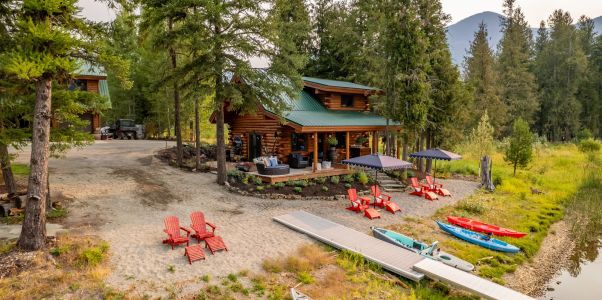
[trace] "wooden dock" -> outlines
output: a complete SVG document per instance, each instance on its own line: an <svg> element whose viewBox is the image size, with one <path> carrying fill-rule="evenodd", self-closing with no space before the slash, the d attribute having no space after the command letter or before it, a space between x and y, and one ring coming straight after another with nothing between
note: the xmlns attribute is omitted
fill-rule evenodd
<svg viewBox="0 0 602 300"><path fill-rule="evenodd" d="M327 244L339 249L352 251L361 255L366 259L380 265L385 269L391 272L415 281L420 281L425 275L435 280L440 280L488 299L520 300L527 299L534 299L525 295L472 274L446 265L437 261L422 257L416 253L377 239L371 236L304 211L297 211L285 215L274 217L275 221Z"/></svg>
<svg viewBox="0 0 602 300"><path fill-rule="evenodd" d="M413 252L401 248L345 226L332 222L328 220L303 211L298 211L284 215L275 217L274 220L284 225L341 250L348 250L359 254L363 256L368 260L376 263L380 265L385 269L396 274L415 281L421 280L425 275L414 270L413 266L417 263L425 259L421 256Z"/></svg>
<svg viewBox="0 0 602 300"><path fill-rule="evenodd" d="M414 266L415 270L420 272L432 279L437 280L444 281L458 288L470 291L486 299L522 300L534 300L533 298L485 279L430 259L426 259L419 262Z"/></svg>

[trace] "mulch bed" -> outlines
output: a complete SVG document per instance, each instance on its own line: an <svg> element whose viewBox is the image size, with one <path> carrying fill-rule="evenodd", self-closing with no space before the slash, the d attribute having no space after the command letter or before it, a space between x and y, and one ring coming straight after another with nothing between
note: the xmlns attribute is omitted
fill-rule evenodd
<svg viewBox="0 0 602 300"><path fill-rule="evenodd" d="M229 183L233 186L243 191L246 191L250 193L261 194L273 194L296 195L300 195L304 197L326 197L343 195L347 195L347 189L342 181L338 184L333 184L327 181L323 184L318 184L302 187L302 191L300 193L295 191L293 186L286 186L279 188L273 186L269 188L267 185L263 185L265 190L258 191L255 184L244 184L239 182ZM355 182L350 184L359 192L370 190L370 186ZM323 186L328 187L328 191L323 191Z"/></svg>

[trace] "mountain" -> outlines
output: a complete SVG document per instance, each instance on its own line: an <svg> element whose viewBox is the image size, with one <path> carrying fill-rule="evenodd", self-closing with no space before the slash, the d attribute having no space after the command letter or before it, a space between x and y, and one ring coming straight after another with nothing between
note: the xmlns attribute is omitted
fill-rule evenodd
<svg viewBox="0 0 602 300"><path fill-rule="evenodd" d="M480 23L484 22L487 27L490 47L495 51L497 50L497 46L503 35L501 32L501 21L503 16L494 12L483 12L471 16L447 27L447 40L452 56L452 61L457 65L461 66L468 50ZM602 35L602 16L593 19L597 35ZM538 28L533 28L533 37L536 37Z"/></svg>
<svg viewBox="0 0 602 300"><path fill-rule="evenodd" d="M598 35L601 35L602 33L602 16L600 16L594 19L593 19L595 27L594 28L594 29Z"/></svg>
<svg viewBox="0 0 602 300"><path fill-rule="evenodd" d="M447 27L447 39L452 56L452 61L457 65L461 65L468 50L480 23L482 22L486 24L488 32L490 46L495 49L502 37L501 28L501 20L503 16L497 13L488 11L473 15Z"/></svg>

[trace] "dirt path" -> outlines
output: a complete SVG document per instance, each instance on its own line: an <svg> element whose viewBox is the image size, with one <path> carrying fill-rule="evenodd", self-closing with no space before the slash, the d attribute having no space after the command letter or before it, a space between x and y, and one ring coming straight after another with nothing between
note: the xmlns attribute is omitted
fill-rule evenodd
<svg viewBox="0 0 602 300"><path fill-rule="evenodd" d="M263 258L288 255L310 239L273 222L271 217L296 210L305 210L362 231L369 232L369 226L383 226L402 222L405 215L430 216L439 207L453 203L471 194L477 187L477 183L455 180L441 181L455 196L441 201L426 201L404 194L393 194L404 213L394 215L381 211L382 219L370 220L345 210L345 201L266 200L252 197L245 197L229 193L214 183L216 175L190 173L171 168L153 157L154 152L165 147L165 142L145 141L100 141L82 150L68 152L67 159L51 160L51 184L53 189L62 191L67 197L74 199L66 203L70 213L63 224L68 228L82 230L97 234L110 243L112 272L108 280L109 285L122 290L133 288L136 292L153 294L165 292L166 283L184 282L201 284L199 277L203 275L222 276L245 269L259 270ZM183 247L172 250L160 242L164 239L163 226L163 217L176 214L185 226L189 225L189 213L196 210L205 211L207 220L218 225L217 234L223 237L230 250L212 256L207 252L207 260L190 266L183 256ZM18 160L27 161L26 150ZM175 266L175 272L168 272L168 266Z"/></svg>

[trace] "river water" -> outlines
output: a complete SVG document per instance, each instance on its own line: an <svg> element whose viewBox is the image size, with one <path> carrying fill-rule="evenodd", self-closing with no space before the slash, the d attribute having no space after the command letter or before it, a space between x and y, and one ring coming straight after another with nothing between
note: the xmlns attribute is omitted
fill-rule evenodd
<svg viewBox="0 0 602 300"><path fill-rule="evenodd" d="M577 246L571 257L569 264L561 270L559 274L549 282L545 296L541 299L548 299L561 300L565 299L574 300L598 300L602 299L602 256L598 254L602 251L602 238Z"/></svg>

